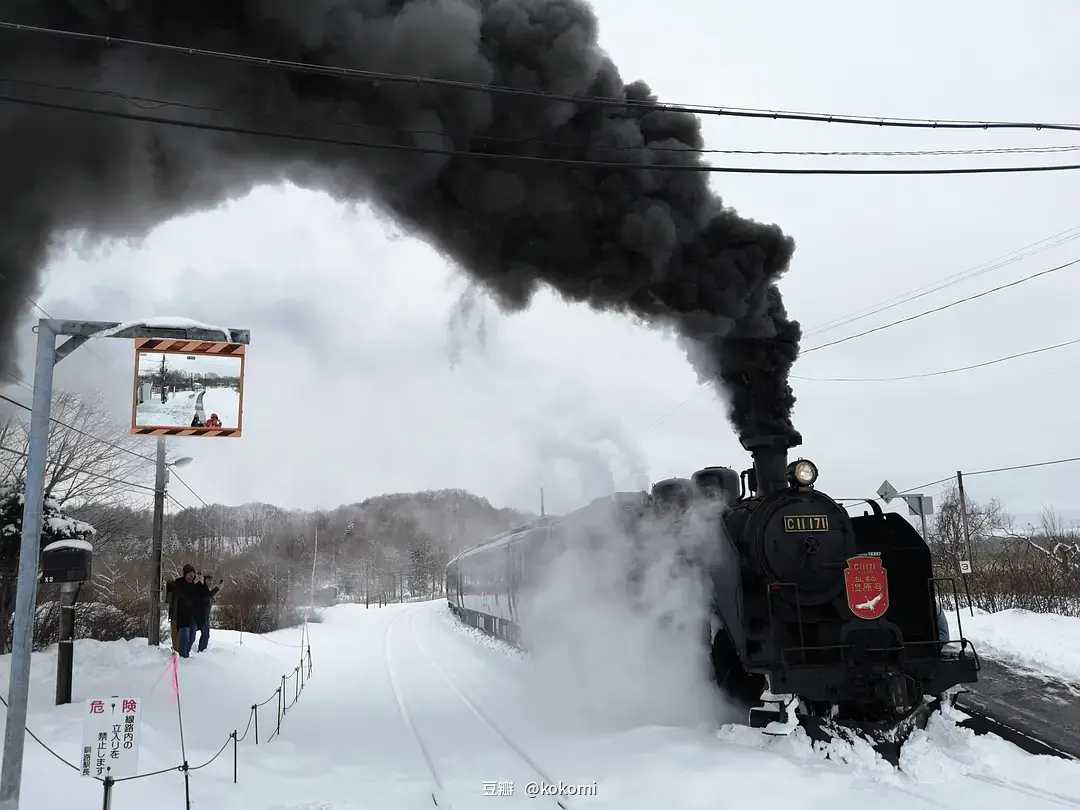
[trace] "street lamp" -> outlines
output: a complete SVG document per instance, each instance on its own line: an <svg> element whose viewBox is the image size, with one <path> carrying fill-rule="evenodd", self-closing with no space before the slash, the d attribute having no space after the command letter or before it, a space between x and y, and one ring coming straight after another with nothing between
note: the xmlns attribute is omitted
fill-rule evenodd
<svg viewBox="0 0 1080 810"><path fill-rule="evenodd" d="M154 502L151 575L149 593L148 644L153 647L160 646L160 614L164 504L167 484L169 479L169 468L185 466L193 461L193 457L180 457L170 462L166 461L165 437L159 437L157 443L155 486L154 490L155 498Z"/></svg>

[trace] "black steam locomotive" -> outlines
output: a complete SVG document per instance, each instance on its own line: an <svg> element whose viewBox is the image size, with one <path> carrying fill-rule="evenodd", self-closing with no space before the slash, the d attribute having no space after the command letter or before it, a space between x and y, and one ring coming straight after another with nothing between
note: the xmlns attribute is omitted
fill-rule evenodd
<svg viewBox="0 0 1080 810"><path fill-rule="evenodd" d="M716 679L725 691L750 705L750 724L781 735L801 724L819 739L854 730L868 737L892 760L903 737L896 731L923 721L939 696L957 684L975 681L979 663L974 650L964 638L950 640L937 591L952 584L933 575L928 545L901 515L885 514L870 500L873 512L851 518L842 506L814 488L818 469L807 459L786 463L791 438L775 436L743 441L755 464L740 475L727 467L708 467L685 479L669 479L653 485L651 494L616 494L559 519L544 519L462 552L447 565L447 593L451 609L464 620L513 643L523 642L518 605L571 538L580 538L599 511L616 517L631 536L635 524L661 516L670 522L691 511L711 517L716 528L707 564L712 586L712 617L708 633Z"/></svg>

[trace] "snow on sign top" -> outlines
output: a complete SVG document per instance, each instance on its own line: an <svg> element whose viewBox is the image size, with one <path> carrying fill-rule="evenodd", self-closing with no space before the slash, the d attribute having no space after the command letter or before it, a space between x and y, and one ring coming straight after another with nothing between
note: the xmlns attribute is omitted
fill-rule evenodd
<svg viewBox="0 0 1080 810"><path fill-rule="evenodd" d="M222 341L227 341L231 339L231 330L220 326L207 324L190 318L175 316L160 316L149 318L130 320L113 327L94 334L93 338L100 338L111 337L130 328L137 327L184 330L185 329L198 329L222 333Z"/></svg>
<svg viewBox="0 0 1080 810"><path fill-rule="evenodd" d="M113 696L105 698L93 698L87 701L84 713L81 770L82 776L94 778L116 778L134 776L138 773L139 720L142 698Z"/></svg>
<svg viewBox="0 0 1080 810"><path fill-rule="evenodd" d="M93 552L93 545L87 541L79 539L68 539L51 542L43 548L43 552L53 551L66 548L83 550Z"/></svg>

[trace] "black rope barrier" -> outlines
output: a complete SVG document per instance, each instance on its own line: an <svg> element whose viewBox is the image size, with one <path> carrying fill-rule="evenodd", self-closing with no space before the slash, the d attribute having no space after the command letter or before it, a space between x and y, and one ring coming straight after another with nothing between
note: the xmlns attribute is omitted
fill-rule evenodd
<svg viewBox="0 0 1080 810"><path fill-rule="evenodd" d="M238 738L237 742L243 741L247 736L252 726L252 721L254 716L255 710L255 705L253 705L249 711L248 721L243 734Z"/></svg>
<svg viewBox="0 0 1080 810"><path fill-rule="evenodd" d="M280 686L265 700L251 705L246 726L242 735L235 728L227 737L216 753L207 761L195 766L190 766L186 760L186 752L182 751L185 760L180 764L145 773L122 777L91 777L102 784L104 795L104 806L109 807L113 789L118 783L153 777L174 772L182 772L185 779L185 805L190 810L190 793L187 780L190 772L205 768L220 758L229 744L233 743L233 780L235 785L238 780L238 744L247 738L250 731L254 727L255 743L259 743L258 709L277 699L277 725L265 742L268 743L281 734L281 721L287 710L295 706L305 686L304 659L305 652L307 657L307 670L306 677L310 679L312 671L311 648L301 644L301 662L290 674L282 674ZM44 741L27 726L24 730L37 744L62 764L77 772L82 772L81 767L66 759ZM288 681L295 678L294 697L286 704L285 689ZM182 734L182 716L179 698L177 702L178 718ZM0 695L0 704L7 708L8 702Z"/></svg>
<svg viewBox="0 0 1080 810"><path fill-rule="evenodd" d="M110 777L113 783L117 783L126 781L130 781L183 770L184 765L177 765L144 774L140 774L124 777L114 778Z"/></svg>
<svg viewBox="0 0 1080 810"><path fill-rule="evenodd" d="M189 766L187 770L192 771L199 770L207 766L215 761L221 755L232 740L232 734L230 734L222 745L218 752L205 762L197 766Z"/></svg>

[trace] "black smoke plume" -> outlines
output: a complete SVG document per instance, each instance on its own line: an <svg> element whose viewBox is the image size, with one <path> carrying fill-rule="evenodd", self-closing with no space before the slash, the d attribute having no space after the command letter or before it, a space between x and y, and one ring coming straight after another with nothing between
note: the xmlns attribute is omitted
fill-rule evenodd
<svg viewBox="0 0 1080 810"><path fill-rule="evenodd" d="M791 433L792 394L787 379L800 337L798 324L788 319L775 283L788 266L794 243L777 228L740 217L708 189L704 173L584 168L373 150L186 129L0 102L0 372L13 368L13 322L35 290L52 239L74 230L97 236L140 236L162 220L243 194L256 185L286 180L348 200L369 199L459 264L509 310L523 308L541 283L599 310L623 312L677 330L699 375L726 393L740 435ZM463 89L310 75L123 46L4 31L0 33L0 95L329 137L451 149L640 163L698 164L700 155L682 150L702 146L699 122L693 116L645 107L610 107L468 91ZM645 83L624 84L614 64L597 45L597 21L580 0L80 0L0 0L0 17L8 21L299 61L512 86L564 94L654 101ZM125 100L87 89L181 102L184 106Z"/></svg>

